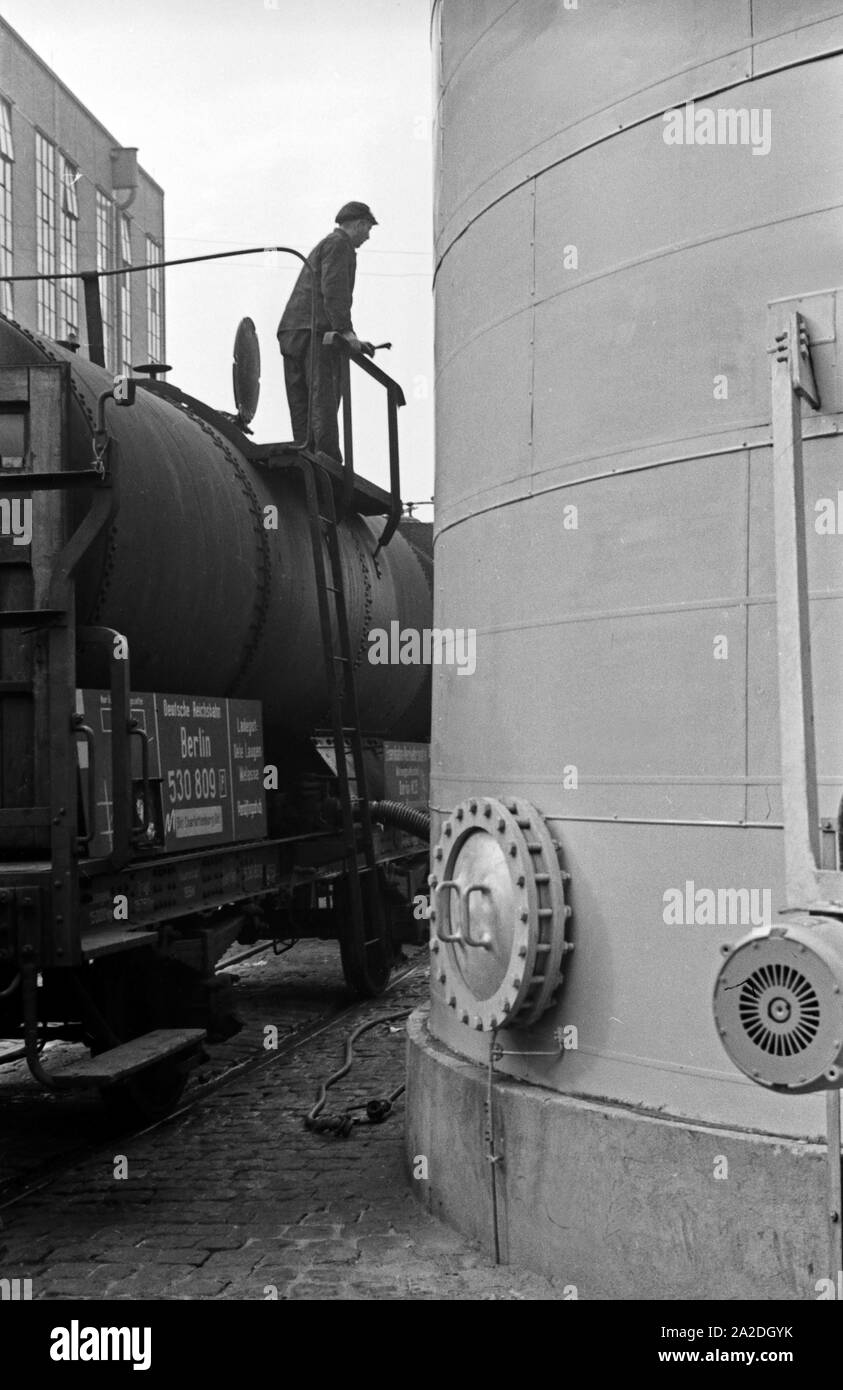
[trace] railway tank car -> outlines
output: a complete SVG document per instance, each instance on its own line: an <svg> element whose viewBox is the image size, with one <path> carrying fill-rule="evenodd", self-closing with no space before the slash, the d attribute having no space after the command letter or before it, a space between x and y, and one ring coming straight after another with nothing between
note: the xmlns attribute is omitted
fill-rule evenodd
<svg viewBox="0 0 843 1390"><path fill-rule="evenodd" d="M839 1087L842 886L837 853L843 780L841 599L839 303L843 113L843 6L837 3L504 2L435 0L431 36L439 73L436 148L437 447L434 622L476 629L476 672L462 681L444 668L434 674L431 788L431 1004L410 1021L407 1153L422 1200L500 1255L563 1280L577 1298L817 1298L823 1277L839 1269L839 1138L833 1122Z"/></svg>
<svg viewBox="0 0 843 1390"><path fill-rule="evenodd" d="M328 721L328 701L304 494L291 472L258 467L243 454L249 439L228 427L220 414L191 407L178 391L162 385L139 391L131 410L109 412L108 427L121 460L115 477L116 507L109 529L80 565L76 578L77 619L124 630L129 642L133 683L139 689L261 694L265 727L288 736ZM429 572L424 558L399 538L374 558L379 528L358 513L348 517L341 534L349 624L356 653L362 652L369 629L387 627L393 617L420 628L429 608ZM425 735L430 717L423 698L427 675L408 665L391 668L386 682L381 668L360 661L357 689L361 721L367 729L410 738ZM92 460L97 397L112 382L98 366L51 344L50 353L71 365L70 454L82 466ZM25 365L47 360L38 342L7 323L0 324L0 365ZM83 684L89 672L83 661L79 674Z"/></svg>
<svg viewBox="0 0 843 1390"><path fill-rule="evenodd" d="M18 1041L36 1079L52 1089L99 1085L119 1116L158 1113L172 1105L202 1038L224 1036L236 1026L224 982L213 965L234 940L287 942L311 935L338 939L347 980L359 993L376 995L388 980L394 941L412 929L412 895L424 876L430 671L421 666L371 664L368 633L391 625L425 628L431 604L430 558L401 536L396 452L390 493L322 455L288 445L257 445L244 428L248 419L215 411L152 375L114 379L97 365L4 319L0 321L0 561L2 806L0 820L0 1036ZM41 1054L46 1041L60 1038L87 1045L92 1053L54 1073ZM403 399L396 382L362 363L386 388L393 414ZM235 391L254 396L256 382L235 376Z"/></svg>

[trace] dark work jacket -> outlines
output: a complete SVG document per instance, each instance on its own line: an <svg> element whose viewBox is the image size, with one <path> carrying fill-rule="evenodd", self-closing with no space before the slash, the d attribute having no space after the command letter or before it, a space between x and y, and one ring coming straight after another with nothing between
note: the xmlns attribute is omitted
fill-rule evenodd
<svg viewBox="0 0 843 1390"><path fill-rule="evenodd" d="M309 259L315 265L317 274L316 309L317 330L321 332L332 330L340 332L353 331L351 316L352 298L356 272L356 251L345 231L337 228L322 240L311 253ZM303 265L278 326L278 334L292 330L309 328L311 321L311 272L308 266Z"/></svg>

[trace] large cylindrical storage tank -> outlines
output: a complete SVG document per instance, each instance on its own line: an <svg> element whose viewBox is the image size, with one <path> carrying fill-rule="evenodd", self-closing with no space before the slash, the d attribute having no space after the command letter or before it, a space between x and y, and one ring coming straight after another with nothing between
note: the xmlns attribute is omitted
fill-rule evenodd
<svg viewBox="0 0 843 1390"><path fill-rule="evenodd" d="M493 969L465 947L463 989L434 954L430 1009L410 1022L408 1155L427 1157L428 1180L414 1183L433 1210L492 1246L495 1220L502 1257L564 1279L584 1298L812 1298L827 1268L823 1095L785 1096L755 1084L733 1066L717 1035L711 1001L722 946L786 907L779 735L770 389L771 301L792 300L810 328L822 410L805 409L805 489L820 815L836 825L843 783L843 529L814 524L840 503L838 299L843 241L843 4L830 0L622 0L437 1L431 32L439 74L436 192L437 455L434 613L438 628L476 629L476 669L435 668L431 783L434 896L456 919L448 845L470 824L502 827L472 859L474 919L481 924L494 875L507 884L517 943L517 878L507 879L507 837L535 811L561 849L572 942L562 989L530 1029L508 1028ZM494 1162L489 1162L485 1084L495 1023ZM734 921L697 912L698 892L734 909Z"/></svg>

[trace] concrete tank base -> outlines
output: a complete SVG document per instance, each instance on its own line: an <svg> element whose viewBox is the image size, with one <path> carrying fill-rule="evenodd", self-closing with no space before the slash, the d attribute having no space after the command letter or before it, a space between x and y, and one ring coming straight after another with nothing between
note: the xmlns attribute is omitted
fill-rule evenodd
<svg viewBox="0 0 843 1390"><path fill-rule="evenodd" d="M825 1217L826 1164L824 1146L687 1122L596 1101L587 1101L512 1080L495 1079L494 1102L496 1147L504 1156L497 1168L497 1204L501 1262L530 1268L571 1287L569 1296L584 1299L818 1299L829 1274ZM487 1070L455 1054L429 1033L425 1008L409 1019L406 1142L411 1174L428 1173L413 1178L413 1189L430 1211L495 1253L489 1164L485 1151Z"/></svg>

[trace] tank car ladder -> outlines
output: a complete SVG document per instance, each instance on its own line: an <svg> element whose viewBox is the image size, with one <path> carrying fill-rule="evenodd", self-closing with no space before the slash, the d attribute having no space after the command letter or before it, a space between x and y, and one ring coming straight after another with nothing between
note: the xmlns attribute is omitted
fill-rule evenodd
<svg viewBox="0 0 843 1390"><path fill-rule="evenodd" d="M378 994L388 979L391 963L391 950L378 889L377 860L366 778L349 626L333 482L319 463L302 450L300 457L304 479L315 573L320 624L331 711L331 723L340 796L351 919L341 943L344 967L349 981L362 995ZM358 858L358 838L352 780L355 788L364 863L362 874ZM353 779L349 774L346 752L346 739L352 753Z"/></svg>

